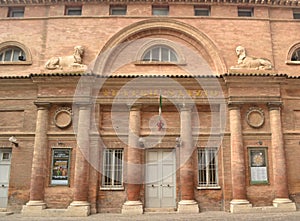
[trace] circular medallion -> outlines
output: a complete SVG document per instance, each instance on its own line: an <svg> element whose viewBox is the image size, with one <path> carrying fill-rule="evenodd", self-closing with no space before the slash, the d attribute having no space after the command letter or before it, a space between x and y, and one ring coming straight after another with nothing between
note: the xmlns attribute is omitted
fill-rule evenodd
<svg viewBox="0 0 300 221"><path fill-rule="evenodd" d="M60 107L55 113L54 117L54 121L55 125L59 128L65 128L71 125L72 121L72 113L71 108L64 107Z"/></svg>
<svg viewBox="0 0 300 221"><path fill-rule="evenodd" d="M264 123L264 121L265 119L263 110L260 108L250 108L247 113L246 120L247 118L247 122L251 127L256 128L258 128L262 126Z"/></svg>

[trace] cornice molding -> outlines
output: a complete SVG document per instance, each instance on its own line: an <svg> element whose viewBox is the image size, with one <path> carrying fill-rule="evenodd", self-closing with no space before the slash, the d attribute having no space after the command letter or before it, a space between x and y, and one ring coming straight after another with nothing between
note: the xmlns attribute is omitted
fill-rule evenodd
<svg viewBox="0 0 300 221"><path fill-rule="evenodd" d="M15 5L20 4L24 5L37 4L49 4L47 5L56 4L65 4L85 2L99 2L116 4L117 3L123 3L121 4L128 3L164 3L190 3L197 4L195 3L208 4L218 4L222 3L227 4L243 4L247 5L251 4L256 5L265 5L288 6L300 6L300 0L152 0L154 1L146 0L0 0L0 6L3 5Z"/></svg>

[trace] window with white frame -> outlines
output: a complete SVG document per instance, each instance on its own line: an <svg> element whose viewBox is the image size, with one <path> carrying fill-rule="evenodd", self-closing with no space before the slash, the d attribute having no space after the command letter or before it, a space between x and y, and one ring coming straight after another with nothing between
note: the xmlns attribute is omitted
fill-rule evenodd
<svg viewBox="0 0 300 221"><path fill-rule="evenodd" d="M24 7L11 7L9 8L8 17L16 17L17 19L17 17L21 18L19 17L24 17L24 13L25 9Z"/></svg>
<svg viewBox="0 0 300 221"><path fill-rule="evenodd" d="M17 47L9 47L0 51L0 61L5 62L13 62L22 61L26 61L26 57L24 51L21 49Z"/></svg>
<svg viewBox="0 0 300 221"><path fill-rule="evenodd" d="M125 5L110 5L110 15L126 15L127 11L127 6Z"/></svg>
<svg viewBox="0 0 300 221"><path fill-rule="evenodd" d="M178 62L178 57L175 51L171 48L167 46L163 45L157 45L155 46L154 46L145 51L145 52L142 57L142 61L157 62L169 62L174 63Z"/></svg>
<svg viewBox="0 0 300 221"><path fill-rule="evenodd" d="M152 8L152 15L159 16L168 16L169 14L169 6L167 5L153 5Z"/></svg>
<svg viewBox="0 0 300 221"><path fill-rule="evenodd" d="M254 16L254 12L253 8L245 8L241 7L243 8L238 8L238 17L252 17Z"/></svg>
<svg viewBox="0 0 300 221"><path fill-rule="evenodd" d="M218 187L218 165L217 148L200 148L202 149L198 149L198 186L201 187Z"/></svg>
<svg viewBox="0 0 300 221"><path fill-rule="evenodd" d="M123 150L121 149L105 149L103 153L103 172L102 183L102 187L107 188L118 188L123 187Z"/></svg>

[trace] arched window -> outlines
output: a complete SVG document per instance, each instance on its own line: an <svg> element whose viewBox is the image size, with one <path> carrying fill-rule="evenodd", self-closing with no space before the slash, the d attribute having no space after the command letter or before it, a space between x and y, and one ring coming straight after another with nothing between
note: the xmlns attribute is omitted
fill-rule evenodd
<svg viewBox="0 0 300 221"><path fill-rule="evenodd" d="M12 41L7 41L9 42L0 43L0 65L9 65L13 64L20 65L32 64L32 60L30 52L24 45L18 42Z"/></svg>
<svg viewBox="0 0 300 221"><path fill-rule="evenodd" d="M300 65L300 43L296 43L298 44L293 45L290 49L287 56L286 64L295 65Z"/></svg>
<svg viewBox="0 0 300 221"><path fill-rule="evenodd" d="M299 48L293 52L291 57L291 61L300 61L300 48Z"/></svg>
<svg viewBox="0 0 300 221"><path fill-rule="evenodd" d="M163 45L157 45L159 46L154 46L145 51L145 52L142 57L142 61L157 62L166 62L177 63L178 61L178 56L175 51L171 48Z"/></svg>
<svg viewBox="0 0 300 221"><path fill-rule="evenodd" d="M0 51L0 61L8 62L21 61L26 61L26 57L24 51L18 47L8 47L10 48L6 48Z"/></svg>

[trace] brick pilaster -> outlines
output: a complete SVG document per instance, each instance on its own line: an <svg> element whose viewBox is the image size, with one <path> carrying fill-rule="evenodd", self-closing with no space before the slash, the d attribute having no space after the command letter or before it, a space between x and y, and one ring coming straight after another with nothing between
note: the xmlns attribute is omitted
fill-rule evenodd
<svg viewBox="0 0 300 221"><path fill-rule="evenodd" d="M181 198L178 204L178 213L195 213L199 212L198 204L194 198L194 179L193 156L195 147L193 142L192 129L192 105L184 105L180 107L180 119L181 123L180 134L181 141L180 154L180 192Z"/></svg>
<svg viewBox="0 0 300 221"><path fill-rule="evenodd" d="M83 204L88 201L88 194L89 162L88 164L89 156L89 149L90 142L89 138L90 126L90 104L80 104L79 107L78 125L77 140L77 144L75 164L74 179L74 202L80 202Z"/></svg>
<svg viewBox="0 0 300 221"><path fill-rule="evenodd" d="M142 181L142 163L141 159L142 151L139 145L139 140L141 119L141 115L140 111L141 105L135 105L131 106L130 105L129 122L128 140L127 153L127 157L126 168L127 172L125 180L127 184L126 189L127 187L127 200L124 204L122 208L122 213L129 214L139 214L143 213L143 208L142 203L140 198L140 194Z"/></svg>
<svg viewBox="0 0 300 221"><path fill-rule="evenodd" d="M273 178L275 193L275 198L288 198L288 188L286 172L286 163L284 147L283 138L281 119L281 112L280 103L269 103L268 105L269 107L270 123L272 143L272 156L273 166L272 164L273 172Z"/></svg>
<svg viewBox="0 0 300 221"><path fill-rule="evenodd" d="M47 162L47 154L48 142L47 137L49 110L50 104L46 103L34 102L37 107L37 113L36 128L34 146L33 158L32 167L31 177L30 190L30 200L26 205L42 205L44 199L45 177L48 172L46 168L45 162Z"/></svg>
<svg viewBox="0 0 300 221"><path fill-rule="evenodd" d="M240 105L234 105L230 104L229 107L230 126L231 140L231 161L232 195L232 199L231 204L247 204L250 202L246 200L246 194L245 167L243 139L241 123Z"/></svg>

